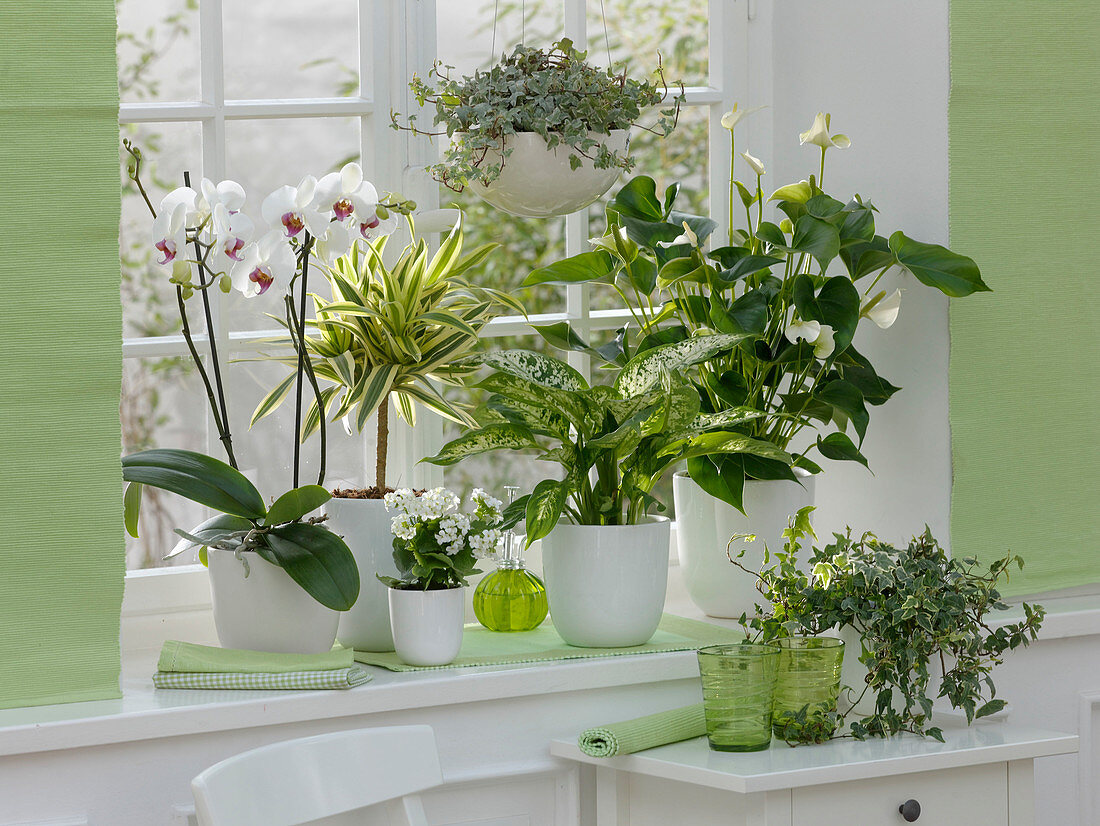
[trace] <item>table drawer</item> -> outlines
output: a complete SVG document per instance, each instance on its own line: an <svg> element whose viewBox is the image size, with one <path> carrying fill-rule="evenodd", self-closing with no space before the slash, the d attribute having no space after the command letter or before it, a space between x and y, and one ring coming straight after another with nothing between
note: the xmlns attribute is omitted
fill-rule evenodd
<svg viewBox="0 0 1100 826"><path fill-rule="evenodd" d="M916 800L920 807L920 815L914 822L919 826L1008 826L1008 772L1005 762L954 769L853 781L794 789L792 797L792 826L898 826L907 823L898 808L907 801Z"/></svg>

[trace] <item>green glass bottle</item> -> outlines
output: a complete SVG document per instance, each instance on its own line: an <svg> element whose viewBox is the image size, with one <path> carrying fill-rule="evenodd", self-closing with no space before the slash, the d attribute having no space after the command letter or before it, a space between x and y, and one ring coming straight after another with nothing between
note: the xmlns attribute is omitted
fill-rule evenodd
<svg viewBox="0 0 1100 826"><path fill-rule="evenodd" d="M492 631L505 632L529 631L539 626L548 615L548 603L545 585L539 577L526 569L523 560L519 555L519 543L513 532L509 531L504 535L503 548L497 563L497 570L487 576L478 584L473 597L473 607L476 618L483 626ZM512 486L506 486L509 501L513 500L518 489Z"/></svg>

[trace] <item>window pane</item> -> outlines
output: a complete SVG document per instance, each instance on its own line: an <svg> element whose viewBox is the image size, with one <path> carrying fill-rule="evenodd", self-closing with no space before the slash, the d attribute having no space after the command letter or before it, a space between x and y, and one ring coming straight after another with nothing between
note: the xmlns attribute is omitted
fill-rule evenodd
<svg viewBox="0 0 1100 826"><path fill-rule="evenodd" d="M328 0L322 3L303 3L298 0L267 0L261 5L249 0L223 0L225 93L227 99L268 99L355 96L359 94L357 7L355 0Z"/></svg>
<svg viewBox="0 0 1100 826"><path fill-rule="evenodd" d="M189 358L127 358L123 364L123 378L120 414L124 454L154 447L169 447L206 452L205 435L209 415L199 378ZM178 496L147 486L143 490L138 540L127 535L126 543L127 568L134 569L195 563L195 553L184 554L167 561L162 559L179 537L172 532L176 528L189 529L206 518L205 509Z"/></svg>
<svg viewBox="0 0 1100 826"><path fill-rule="evenodd" d="M526 0L522 3L514 0L478 0L475 4L476 13L470 14L471 4L462 0L437 0L437 37L438 57L444 64L454 67L456 77L473 73L477 69L489 67L503 53L512 51L518 43L523 42L530 46L545 47L561 37L563 26L563 3L553 0ZM494 40L494 12L497 8L500 12L495 22L496 32Z"/></svg>
<svg viewBox="0 0 1100 826"><path fill-rule="evenodd" d="M634 76L647 75L657 67L657 51L661 53L665 77L670 84L679 81L688 86L706 86L708 79L708 4L698 0L587 0L588 51L591 59L606 65L609 45L613 64L625 63Z"/></svg>
<svg viewBox="0 0 1100 826"><path fill-rule="evenodd" d="M123 103L149 100L176 101L198 100L200 96L199 79L198 0L117 0L118 27L117 44L120 96Z"/></svg>

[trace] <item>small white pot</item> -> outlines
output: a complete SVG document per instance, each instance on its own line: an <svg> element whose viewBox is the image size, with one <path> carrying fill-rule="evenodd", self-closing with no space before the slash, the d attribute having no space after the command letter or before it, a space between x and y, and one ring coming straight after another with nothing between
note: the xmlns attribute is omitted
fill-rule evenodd
<svg viewBox="0 0 1100 826"><path fill-rule="evenodd" d="M465 588L457 588L431 591L388 589L388 603L395 650L403 662L414 666L436 666L449 664L459 654L462 641L464 618Z"/></svg>
<svg viewBox="0 0 1100 826"><path fill-rule="evenodd" d="M596 170L591 160L585 159L577 169L572 169L569 160L572 153L568 146L562 145L549 149L543 137L537 133L529 132L506 136L504 147L513 151L504 160L501 175L487 187L477 182L470 182L469 188L485 201L504 212L521 217L545 218L573 213L591 204L607 192L619 177L622 170L617 167ZM626 151L630 130L613 130L604 140L610 149L620 152ZM483 163L486 167L501 163L501 151L495 150L487 153Z"/></svg>
<svg viewBox="0 0 1100 826"><path fill-rule="evenodd" d="M341 614L338 633L338 639L342 645L362 651L377 652L394 650L386 586L378 581L376 574L397 577L398 572L393 560L393 539L390 526L392 515L388 513L382 500L332 498L323 508L329 517L327 527L343 538L354 556L360 574L360 595L350 610Z"/></svg>
<svg viewBox="0 0 1100 826"><path fill-rule="evenodd" d="M208 559L212 590L213 613L219 641L222 647L271 652L313 654L330 650L335 639L340 613L320 604L302 588L281 568L266 561L254 552L243 552L239 561L232 551L209 549Z"/></svg>
<svg viewBox="0 0 1100 826"><path fill-rule="evenodd" d="M642 524L623 526L574 525L563 520L542 541L543 569L553 624L563 639L571 645L583 647L623 647L643 644L653 636L661 619L666 595L670 533L670 523L666 517L649 516Z"/></svg>
<svg viewBox="0 0 1100 826"><path fill-rule="evenodd" d="M758 539L750 543L740 540L730 547L734 555L744 548L746 554L738 561L751 571L758 571L763 563L764 543L773 552L782 549L784 541L782 535L791 516L814 502L815 477L794 469L803 478L801 483L783 480L745 482L743 502L746 514L707 493L684 472L675 473L673 481L674 498L677 520L677 548L682 575L691 600L709 616L720 618L738 618L744 613L752 615L755 604L762 601L754 577L732 565L727 554L727 546L733 534L754 534Z"/></svg>

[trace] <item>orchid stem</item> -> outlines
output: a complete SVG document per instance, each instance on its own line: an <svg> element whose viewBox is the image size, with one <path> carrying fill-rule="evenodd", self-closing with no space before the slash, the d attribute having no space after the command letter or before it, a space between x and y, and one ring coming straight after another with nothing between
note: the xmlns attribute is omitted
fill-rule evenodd
<svg viewBox="0 0 1100 826"><path fill-rule="evenodd" d="M305 235L301 253L301 295L299 315L297 319L297 338L296 347L298 354L296 385L294 454L293 459L293 488L299 487L300 469L300 448L301 442L303 375L305 368L305 326L306 304L308 292L308 266L309 254L313 239L308 231ZM320 417L320 427L323 433L325 427L324 410L318 397L318 410ZM323 472L324 466L324 459L322 458L321 467Z"/></svg>

